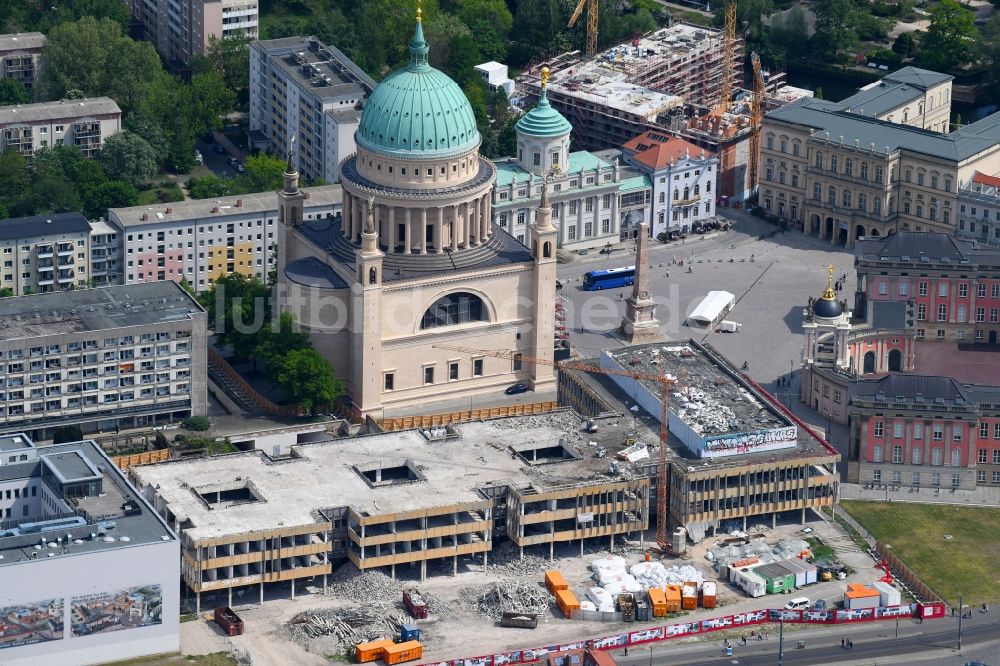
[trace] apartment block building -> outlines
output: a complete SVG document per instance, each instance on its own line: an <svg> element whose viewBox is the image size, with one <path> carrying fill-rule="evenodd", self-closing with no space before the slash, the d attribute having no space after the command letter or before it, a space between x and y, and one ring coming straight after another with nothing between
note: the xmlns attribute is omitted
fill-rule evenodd
<svg viewBox="0 0 1000 666"><path fill-rule="evenodd" d="M239 273L264 279L274 267L274 249L277 241L279 198L275 192L262 193L136 207L109 209L108 224L119 239L121 274L125 284L186 279L198 293L209 289L213 280L223 275ZM339 184L304 188L303 219L305 224L327 229L340 211L341 189Z"/></svg>
<svg viewBox="0 0 1000 666"><path fill-rule="evenodd" d="M850 462L848 466L848 481L855 483L877 483L915 487L970 489L981 485L1000 486L1000 386L962 384L949 377L892 374L876 380L857 382L851 389L849 428Z"/></svg>
<svg viewBox="0 0 1000 666"><path fill-rule="evenodd" d="M114 101L106 97L79 99L0 107L0 151L14 150L29 158L40 148L62 145L77 146L88 159L101 149L105 140L122 129L120 108Z"/></svg>
<svg viewBox="0 0 1000 666"><path fill-rule="evenodd" d="M694 225L705 223L715 218L715 198L718 193L719 158L683 139L656 132L649 131L634 138L623 146L624 157L627 162L648 175L652 185L652 217L651 232L654 238L663 233L676 232L688 234Z"/></svg>
<svg viewBox="0 0 1000 666"><path fill-rule="evenodd" d="M840 102L802 99L765 114L762 131L759 202L768 213L802 226L803 231L851 248L860 236L884 236L899 230L955 232L958 222L958 193L960 183L969 182L976 172L995 173L1000 169L1000 114L992 115L947 134L951 77L913 68L906 68Z"/></svg>
<svg viewBox="0 0 1000 666"><path fill-rule="evenodd" d="M46 36L39 32L0 34L0 78L6 78L15 80L22 83L29 92L40 74L41 54L46 42Z"/></svg>
<svg viewBox="0 0 1000 666"><path fill-rule="evenodd" d="M299 174L309 182L321 178L330 183L339 182L339 163L355 151L354 134L359 125L362 104L375 87L375 81L354 64L346 55L310 36L253 42L250 52L250 130L256 146L285 153L295 140L295 157Z"/></svg>
<svg viewBox="0 0 1000 666"><path fill-rule="evenodd" d="M91 231L90 236L90 266L88 272L89 280L88 284L94 287L123 284L123 266L122 259L123 243L118 228L101 219L90 222Z"/></svg>
<svg viewBox="0 0 1000 666"><path fill-rule="evenodd" d="M0 435L0 576L3 580L4 621L0 644L4 666L27 666L44 663L79 666L173 652L179 647L179 539L95 442L90 440L37 447L24 432Z"/></svg>
<svg viewBox="0 0 1000 666"><path fill-rule="evenodd" d="M958 195L958 208L959 212L957 236L964 239L994 246L1000 245L1000 177L984 174L977 171L970 180L960 184Z"/></svg>
<svg viewBox="0 0 1000 666"><path fill-rule="evenodd" d="M996 344L1000 329L1000 247L979 247L941 232L918 233L902 231L887 238L866 238L858 241L855 250L855 265L858 276L857 310L867 313L866 320L873 321L872 309L876 303L891 301L908 303L914 314L913 328L917 339L927 339Z"/></svg>
<svg viewBox="0 0 1000 666"><path fill-rule="evenodd" d="M76 423L86 432L146 426L185 418L193 414L204 414L207 407L206 331L205 310L185 291L173 281L48 293L0 299L0 431L25 431L37 439L46 439L56 427Z"/></svg>
<svg viewBox="0 0 1000 666"><path fill-rule="evenodd" d="M52 292L86 286L90 278L91 252L90 244L91 226L81 214L76 212L0 220L0 260L2 264L0 288L11 289L15 295Z"/></svg>
<svg viewBox="0 0 1000 666"><path fill-rule="evenodd" d="M258 31L258 0L131 0L130 4L134 21L142 26L144 38L154 44L155 48L167 61L177 64L188 64L193 56L206 55L211 38L222 39L235 36L257 37Z"/></svg>

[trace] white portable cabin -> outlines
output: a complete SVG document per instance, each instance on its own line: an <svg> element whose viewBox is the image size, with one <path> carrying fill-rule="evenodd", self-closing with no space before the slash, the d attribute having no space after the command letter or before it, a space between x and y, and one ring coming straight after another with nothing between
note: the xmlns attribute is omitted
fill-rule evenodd
<svg viewBox="0 0 1000 666"><path fill-rule="evenodd" d="M735 295L725 291L710 291L688 317L688 322L704 327L712 326L728 313L735 304Z"/></svg>
<svg viewBox="0 0 1000 666"><path fill-rule="evenodd" d="M877 581L872 586L880 593L880 606L898 606L901 602L901 595L898 589L891 585L883 581Z"/></svg>

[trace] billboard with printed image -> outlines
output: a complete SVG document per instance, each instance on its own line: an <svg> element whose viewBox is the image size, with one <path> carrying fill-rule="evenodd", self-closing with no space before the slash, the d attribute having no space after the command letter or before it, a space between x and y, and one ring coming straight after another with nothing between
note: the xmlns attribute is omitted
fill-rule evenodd
<svg viewBox="0 0 1000 666"><path fill-rule="evenodd" d="M51 598L35 601L18 603L0 608L0 649L58 640L64 638L64 602L62 598ZM0 656L0 664L5 660Z"/></svg>
<svg viewBox="0 0 1000 666"><path fill-rule="evenodd" d="M162 624L162 597L160 585L145 585L111 592L77 596L71 599L71 614L72 636L77 637Z"/></svg>

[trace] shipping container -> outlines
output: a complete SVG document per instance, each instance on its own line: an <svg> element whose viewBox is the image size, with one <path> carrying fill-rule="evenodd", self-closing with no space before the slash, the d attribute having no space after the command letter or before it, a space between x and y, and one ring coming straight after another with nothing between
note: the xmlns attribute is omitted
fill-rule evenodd
<svg viewBox="0 0 1000 666"><path fill-rule="evenodd" d="M802 587L817 582L817 567L799 558L792 558L779 563L787 569L795 574L795 581L796 587Z"/></svg>
<svg viewBox="0 0 1000 666"><path fill-rule="evenodd" d="M681 607L686 610L692 610L697 609L698 599L698 587L696 583L687 582L683 584L681 594Z"/></svg>
<svg viewBox="0 0 1000 666"><path fill-rule="evenodd" d="M387 647L394 645L394 642L390 639L380 639L380 640L359 644L355 648L355 661L358 663L365 663L379 660L383 658Z"/></svg>
<svg viewBox="0 0 1000 666"><path fill-rule="evenodd" d="M580 606L579 602L574 594L568 590L561 590L555 593L557 605L566 618L570 618L574 610L579 610Z"/></svg>
<svg viewBox="0 0 1000 666"><path fill-rule="evenodd" d="M795 574L779 562L760 566L755 568L754 572L764 580L766 585L766 592L770 594L782 593L795 588Z"/></svg>
<svg viewBox="0 0 1000 666"><path fill-rule="evenodd" d="M661 588L654 588L656 587L648 589L648 596L651 608L653 617L664 617L667 613L667 601L664 592Z"/></svg>
<svg viewBox="0 0 1000 666"><path fill-rule="evenodd" d="M503 612L499 624L504 627L536 629L538 625L538 618L536 614L527 613Z"/></svg>
<svg viewBox="0 0 1000 666"><path fill-rule="evenodd" d="M766 595L766 584L765 580L756 574L753 569L745 568L736 571L733 582L735 586L742 590L749 596L755 598Z"/></svg>
<svg viewBox="0 0 1000 666"><path fill-rule="evenodd" d="M667 611L669 613L679 612L681 609L681 605L682 591L681 586L674 584L670 584L665 587L665 592Z"/></svg>
<svg viewBox="0 0 1000 666"><path fill-rule="evenodd" d="M214 621L222 630L226 635L231 636L242 635L245 629L243 620L229 607L221 607L214 609L213 616Z"/></svg>
<svg viewBox="0 0 1000 666"><path fill-rule="evenodd" d="M617 611L621 613L623 622L634 622L636 619L636 612L635 599L633 595L629 593L618 594L616 598Z"/></svg>
<svg viewBox="0 0 1000 666"><path fill-rule="evenodd" d="M568 585L559 571L548 571L544 573L545 584L550 593L554 594L558 591L568 589Z"/></svg>
<svg viewBox="0 0 1000 666"><path fill-rule="evenodd" d="M383 659L387 665L397 664L417 659L422 656L422 644L417 641L407 641L407 642L390 645L384 648L384 654Z"/></svg>
<svg viewBox="0 0 1000 666"><path fill-rule="evenodd" d="M876 590L860 584L850 583L847 588L844 594L844 607L850 610L873 608L878 607L880 602L880 593Z"/></svg>
<svg viewBox="0 0 1000 666"><path fill-rule="evenodd" d="M901 595L898 589L891 585L883 581L877 581L872 585L880 593L880 606L896 606L901 604Z"/></svg>
<svg viewBox="0 0 1000 666"><path fill-rule="evenodd" d="M403 594L404 605L411 616L416 619L426 619L428 615L428 608L426 603L416 589L406 589Z"/></svg>
<svg viewBox="0 0 1000 666"><path fill-rule="evenodd" d="M708 609L715 608L717 605L717 584L713 581L705 581L702 585L702 607Z"/></svg>
<svg viewBox="0 0 1000 666"><path fill-rule="evenodd" d="M400 641L403 642L420 639L420 630L418 626L414 624L402 624L400 630Z"/></svg>

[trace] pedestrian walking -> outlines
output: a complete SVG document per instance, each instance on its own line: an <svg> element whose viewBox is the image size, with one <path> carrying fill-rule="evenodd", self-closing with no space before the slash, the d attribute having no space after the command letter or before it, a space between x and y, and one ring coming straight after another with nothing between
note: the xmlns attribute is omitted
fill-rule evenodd
<svg viewBox="0 0 1000 666"><path fill-rule="evenodd" d="M846 638L842 637L841 642L841 646L842 648L845 647L846 643Z"/></svg>
<svg viewBox="0 0 1000 666"><path fill-rule="evenodd" d="M624 656L628 656L628 648L627 645L624 649Z"/></svg>

